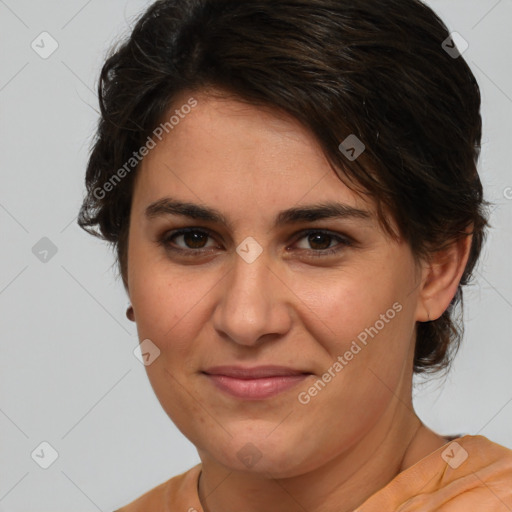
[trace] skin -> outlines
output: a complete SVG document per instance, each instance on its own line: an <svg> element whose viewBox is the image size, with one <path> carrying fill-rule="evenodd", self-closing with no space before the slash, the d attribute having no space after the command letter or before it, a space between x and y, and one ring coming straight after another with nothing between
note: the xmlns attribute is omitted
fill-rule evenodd
<svg viewBox="0 0 512 512"><path fill-rule="evenodd" d="M164 410L185 436L197 447L202 463L199 493L205 512L352 511L394 477L448 441L424 426L413 410L411 382L416 323L436 319L444 312L454 295L467 260L470 236L424 262L417 262L405 240L394 241L378 226L373 203L346 188L329 165L312 134L290 116L204 93L193 93L198 104L144 159L136 177L130 221L128 255L128 291L140 340L149 339L160 349L160 356L146 368L150 382ZM258 366L270 363L313 373L302 384L266 400L244 401L222 393L200 372L214 365ZM274 219L280 210L333 200L369 212L369 218L324 219L273 228ZM374 324L397 302L402 308L307 405L297 401L299 392L307 391L350 346L360 333ZM232 226L170 215L149 218L144 214L147 206L165 196L218 209ZM256 260L248 264L235 250L248 237L253 237L263 250ZM169 233L185 226L210 231L211 237L197 239L180 236L169 241ZM308 240L305 229L319 229L351 239L349 246L333 238ZM250 442L262 457L248 468L236 454ZM158 242L167 235L168 244L197 254L179 255ZM341 249L338 253L314 257L326 247ZM182 94L172 108L186 103L192 94Z"/></svg>

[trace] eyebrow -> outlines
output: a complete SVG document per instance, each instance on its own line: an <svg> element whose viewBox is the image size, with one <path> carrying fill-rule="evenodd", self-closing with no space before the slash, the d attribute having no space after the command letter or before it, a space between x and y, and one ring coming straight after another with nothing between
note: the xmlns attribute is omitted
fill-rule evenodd
<svg viewBox="0 0 512 512"><path fill-rule="evenodd" d="M369 220L372 216L370 212L352 207L341 203L328 201L320 203L287 209L279 212L275 219L273 229L283 226L301 222L313 222L318 220L351 218ZM145 216L149 219L169 215L175 215L220 224L232 229L232 224L221 212L213 208L165 197L150 204L145 210Z"/></svg>

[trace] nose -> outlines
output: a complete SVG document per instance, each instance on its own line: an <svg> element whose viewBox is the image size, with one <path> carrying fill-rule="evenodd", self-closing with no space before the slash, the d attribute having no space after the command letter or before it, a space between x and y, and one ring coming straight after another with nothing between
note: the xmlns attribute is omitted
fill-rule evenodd
<svg viewBox="0 0 512 512"><path fill-rule="evenodd" d="M222 336L239 345L252 346L260 344L267 340L279 338L287 333L291 327L292 322L290 298L294 295L284 281L283 276L279 276L276 264L271 268L272 263L264 250L257 259L249 263L236 253L233 258L233 265L226 278L221 281L223 285L218 289L219 296L213 315L213 323L215 328Z"/></svg>

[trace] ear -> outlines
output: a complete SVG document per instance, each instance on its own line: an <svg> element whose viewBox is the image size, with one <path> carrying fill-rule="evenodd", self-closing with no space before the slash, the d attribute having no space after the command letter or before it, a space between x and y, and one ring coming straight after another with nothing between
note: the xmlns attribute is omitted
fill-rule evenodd
<svg viewBox="0 0 512 512"><path fill-rule="evenodd" d="M416 320L420 322L432 321L438 319L447 309L456 293L468 260L472 241L472 236L469 231L467 235L455 241L448 247L432 254L429 259L423 263L421 290L419 294L416 315Z"/></svg>
<svg viewBox="0 0 512 512"><path fill-rule="evenodd" d="M132 305L130 304L127 309L126 311L126 315L129 320L134 321L135 321L134 312Z"/></svg>

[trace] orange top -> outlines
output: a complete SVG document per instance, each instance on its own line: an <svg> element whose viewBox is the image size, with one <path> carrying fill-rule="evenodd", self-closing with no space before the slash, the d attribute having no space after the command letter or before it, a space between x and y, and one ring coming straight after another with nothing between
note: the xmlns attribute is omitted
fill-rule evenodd
<svg viewBox="0 0 512 512"><path fill-rule="evenodd" d="M448 443L397 475L390 483L369 498L353 512L512 512L512 450L492 442L484 436L467 435ZM198 480L201 469L201 463L190 470L163 483L117 512L203 512L197 492Z"/></svg>

